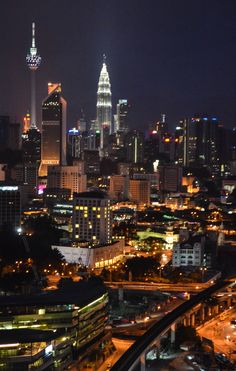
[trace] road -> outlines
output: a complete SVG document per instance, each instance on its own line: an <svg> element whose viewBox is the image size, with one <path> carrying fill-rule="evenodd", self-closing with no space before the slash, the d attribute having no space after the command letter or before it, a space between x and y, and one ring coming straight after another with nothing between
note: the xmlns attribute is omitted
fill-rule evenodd
<svg viewBox="0 0 236 371"><path fill-rule="evenodd" d="M198 331L199 334L204 337L210 339L214 342L215 351L225 353L230 358L236 359L233 353L236 348L236 327L231 325L231 321L236 318L236 306L231 311L230 310L224 320L220 320L219 316L215 319L209 322Z"/></svg>
<svg viewBox="0 0 236 371"><path fill-rule="evenodd" d="M130 340L123 340L112 337L112 341L115 346L116 350L108 359L107 357L106 361L99 367L98 371L104 371L108 369L108 365L111 366L116 363L116 361L120 358L123 353L128 350L128 348L132 345L134 341Z"/></svg>
<svg viewBox="0 0 236 371"><path fill-rule="evenodd" d="M143 335L144 332L149 328L156 322L160 320L169 312L170 312L176 308L184 302L186 300L184 300L180 298L176 298L170 302L165 305L160 311L153 313L151 313L144 318L141 319L134 324L130 324L129 326L120 326L114 327L112 328L112 332L115 336L122 335L122 334L128 337L129 336L135 336L137 337Z"/></svg>
<svg viewBox="0 0 236 371"><path fill-rule="evenodd" d="M181 283L171 284L161 283L139 282L135 282L124 281L120 282L105 282L106 286L111 287L109 288L117 289L123 287L124 289L131 290L157 291L174 292L199 292L203 290L208 287L209 287L209 284L205 283Z"/></svg>

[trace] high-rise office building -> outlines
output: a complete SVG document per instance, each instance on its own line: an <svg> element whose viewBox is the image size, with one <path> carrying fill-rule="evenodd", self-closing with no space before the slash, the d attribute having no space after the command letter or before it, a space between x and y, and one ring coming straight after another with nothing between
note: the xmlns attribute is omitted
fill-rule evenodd
<svg viewBox="0 0 236 371"><path fill-rule="evenodd" d="M22 141L21 135L22 131L21 127L21 123L17 122L11 122L9 126L9 131L8 144L8 148L10 148L12 150L19 150L21 149Z"/></svg>
<svg viewBox="0 0 236 371"><path fill-rule="evenodd" d="M206 115L197 115L192 119L192 123L194 126L196 139L196 143L195 164L198 166L205 166L212 165L217 163L217 145L216 140L218 125L218 120L214 117L210 117Z"/></svg>
<svg viewBox="0 0 236 371"><path fill-rule="evenodd" d="M41 149L41 162L39 172L39 176L47 176L47 169L48 165L66 165L66 112L67 104L65 100L62 96L60 83L54 83L56 84L48 83L48 96L44 100L42 106L42 126Z"/></svg>
<svg viewBox="0 0 236 371"><path fill-rule="evenodd" d="M35 24L33 21L32 26L32 43L29 54L27 54L26 61L31 73L31 105L30 120L31 118L30 124L31 128L37 128L36 115L36 82L35 75L36 71L40 65L41 61L41 57L37 53L37 49L35 43Z"/></svg>
<svg viewBox="0 0 236 371"><path fill-rule="evenodd" d="M109 136L113 131L112 124L112 109L111 90L111 86L109 76L107 69L105 55L104 57L103 64L100 75L98 84L97 97L97 124L101 134L100 137L100 146L101 156L105 156L105 149L108 144L108 140Z"/></svg>
<svg viewBox="0 0 236 371"><path fill-rule="evenodd" d="M135 202L140 206L149 205L150 203L150 181L145 179L130 179L129 184L129 197L131 201Z"/></svg>
<svg viewBox="0 0 236 371"><path fill-rule="evenodd" d="M83 240L90 242L94 244L106 244L111 243L112 239L112 223L111 206L110 201L107 195L102 192L95 191L93 192L87 192L74 194L73 221L73 237L75 241Z"/></svg>
<svg viewBox="0 0 236 371"><path fill-rule="evenodd" d="M179 191L181 186L182 180L182 167L181 167L177 165L167 165L163 166L159 166L158 171L159 169L160 179L160 190L166 192L175 192Z"/></svg>
<svg viewBox="0 0 236 371"><path fill-rule="evenodd" d="M4 229L6 228L12 228L16 230L20 227L21 213L21 196L20 187L15 185L11 185L4 182L0 184L0 228Z"/></svg>
<svg viewBox="0 0 236 371"><path fill-rule="evenodd" d="M32 128L27 131L27 132L22 134L22 146L23 158L24 162L34 163L38 162L39 163L40 162L41 154L41 135L40 131L36 128Z"/></svg>
<svg viewBox="0 0 236 371"><path fill-rule="evenodd" d="M99 174L100 170L100 164L99 151L97 150L84 150L83 152L82 159L84 160L85 166L85 173L88 174L95 175Z"/></svg>
<svg viewBox="0 0 236 371"><path fill-rule="evenodd" d="M24 116L23 121L23 134L27 133L30 128L30 114L28 113Z"/></svg>
<svg viewBox="0 0 236 371"><path fill-rule="evenodd" d="M121 200L127 198L128 198L128 186L129 180L128 176L118 175L111 175L110 178L109 193L112 199L116 199Z"/></svg>
<svg viewBox="0 0 236 371"><path fill-rule="evenodd" d="M3 150L7 148L8 146L9 136L10 118L9 116L0 116L0 149Z"/></svg>
<svg viewBox="0 0 236 371"><path fill-rule="evenodd" d="M187 118L184 119L179 121L179 125L176 127L175 134L175 159L178 163L179 164L183 166L188 166L189 162L189 122Z"/></svg>
<svg viewBox="0 0 236 371"><path fill-rule="evenodd" d="M11 170L11 177L14 181L23 186L24 186L22 190L26 195L26 192L28 196L33 196L35 195L37 190L38 168L38 164L36 163L35 163L26 162L15 165Z"/></svg>
<svg viewBox="0 0 236 371"><path fill-rule="evenodd" d="M114 130L116 132L122 132L126 133L129 131L130 121L129 123L130 117L130 105L126 99L121 99L118 101L117 108L116 117L115 124L116 122Z"/></svg>
<svg viewBox="0 0 236 371"><path fill-rule="evenodd" d="M73 128L68 131L68 155L73 159L79 159L81 156L84 146L82 132L75 128Z"/></svg>
<svg viewBox="0 0 236 371"><path fill-rule="evenodd" d="M61 165L48 166L48 178L47 187L51 189L70 189L72 197L73 192L82 192L86 191L87 187L87 177L84 173L84 166L81 166L81 164L70 166L59 166ZM82 164L84 162L80 161Z"/></svg>
<svg viewBox="0 0 236 371"><path fill-rule="evenodd" d="M127 133L125 140L126 158L128 162L135 163L141 163L143 162L144 152L144 137L143 133L136 130Z"/></svg>

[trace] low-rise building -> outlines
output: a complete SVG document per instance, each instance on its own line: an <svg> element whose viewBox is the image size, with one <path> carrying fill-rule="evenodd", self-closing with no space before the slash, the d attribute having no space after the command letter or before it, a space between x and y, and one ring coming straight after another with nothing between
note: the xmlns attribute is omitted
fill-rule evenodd
<svg viewBox="0 0 236 371"><path fill-rule="evenodd" d="M175 267L192 267L190 266L198 267L202 266L204 261L205 236L201 235L197 235L195 236L191 236L187 241L180 243L178 243L174 246L172 260L172 265Z"/></svg>
<svg viewBox="0 0 236 371"><path fill-rule="evenodd" d="M76 246L52 246L52 249L57 249L62 254L64 258L67 263L79 263L91 269L107 267L116 263L121 260L125 252L125 243L123 239L118 241L110 244L94 246L90 246L83 243L79 244Z"/></svg>
<svg viewBox="0 0 236 371"><path fill-rule="evenodd" d="M67 369L68 363L72 361L72 357L83 359L84 355L91 344L99 339L101 346L106 336L104 331L107 321L108 314L107 310L108 296L105 286L93 281L84 281L63 289L31 295L6 296L2 297L0 305L0 361L2 370L44 370L48 369L59 370L63 370Z"/></svg>

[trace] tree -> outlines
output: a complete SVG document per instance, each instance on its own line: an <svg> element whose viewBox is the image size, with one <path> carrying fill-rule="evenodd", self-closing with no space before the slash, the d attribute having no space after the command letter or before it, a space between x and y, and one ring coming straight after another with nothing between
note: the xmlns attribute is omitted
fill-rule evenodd
<svg viewBox="0 0 236 371"><path fill-rule="evenodd" d="M193 342L198 343L200 342L200 338L197 333L196 329L191 326L187 326L181 325L176 331L176 338L175 343L178 347L184 342L189 341Z"/></svg>
<svg viewBox="0 0 236 371"><path fill-rule="evenodd" d="M57 285L58 289L65 289L69 288L74 287L74 283L75 284L72 278L70 277L64 277L60 279Z"/></svg>
<svg viewBox="0 0 236 371"><path fill-rule="evenodd" d="M56 225L52 219L46 216L33 219L29 219L24 226L24 230L30 235L27 239L29 246L31 257L39 269L43 269L46 265L50 264L57 269L63 258L58 250L52 250L51 246L59 244L60 237L62 237L62 231L57 228L56 229Z"/></svg>
<svg viewBox="0 0 236 371"><path fill-rule="evenodd" d="M160 265L156 258L150 257L145 258L143 257L135 257L126 261L127 271L131 271L133 278L143 277L145 273L152 273L157 272L157 269Z"/></svg>
<svg viewBox="0 0 236 371"><path fill-rule="evenodd" d="M35 278L32 271L27 272L29 273L20 272L10 273L5 274L0 280L0 287L2 291L6 293L9 293L29 292L31 291L33 287L37 287L36 286Z"/></svg>

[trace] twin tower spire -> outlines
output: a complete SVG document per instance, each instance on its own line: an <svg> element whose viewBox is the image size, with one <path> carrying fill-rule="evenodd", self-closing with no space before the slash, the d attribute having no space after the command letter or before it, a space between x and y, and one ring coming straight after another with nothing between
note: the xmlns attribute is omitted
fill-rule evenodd
<svg viewBox="0 0 236 371"><path fill-rule="evenodd" d="M112 101L111 86L106 64L106 57L107 56L103 55L103 63L99 78L97 94L97 126L100 131L100 146L101 156L105 156L104 149L108 146L109 134L113 134L112 121Z"/></svg>
<svg viewBox="0 0 236 371"><path fill-rule="evenodd" d="M109 134L113 134L112 119L112 101L111 86L108 71L107 72L106 57L104 53L103 58L103 63L99 78L97 94L97 115L96 119L97 127L100 132L100 148L102 152L107 147L108 143ZM32 26L32 44L28 54L27 53L26 59L27 65L31 72L31 123L30 128L37 128L36 119L36 94L35 73L39 66L41 62L41 58L37 51L35 40L35 24L33 21Z"/></svg>

